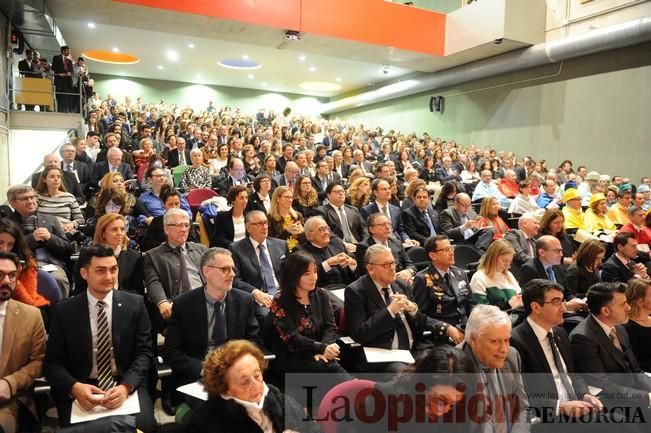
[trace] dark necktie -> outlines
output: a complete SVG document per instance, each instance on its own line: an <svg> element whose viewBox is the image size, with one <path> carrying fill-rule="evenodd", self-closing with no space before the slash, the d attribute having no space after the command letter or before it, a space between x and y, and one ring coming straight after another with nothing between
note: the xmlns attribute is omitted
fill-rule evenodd
<svg viewBox="0 0 651 433"><path fill-rule="evenodd" d="M409 336L403 321L404 316L403 312L395 315L394 320L395 326L395 330L397 334L398 338L398 348L402 350L410 350L409 340ZM391 304L391 297L390 288L386 287L382 289L384 299L387 306Z"/></svg>
<svg viewBox="0 0 651 433"><path fill-rule="evenodd" d="M554 271L553 270L551 266L545 269L546 273L549 280L553 282L557 282Z"/></svg>
<svg viewBox="0 0 651 433"><path fill-rule="evenodd" d="M186 293L191 290L188 273L188 269L185 255L182 248L178 246L175 250L178 255L179 259L179 290L178 294Z"/></svg>
<svg viewBox="0 0 651 433"><path fill-rule="evenodd" d="M111 344L110 331L106 314L104 308L106 304L102 301L98 301L96 305L98 309L97 316L97 351L96 360L98 387L105 391L115 387L115 381L112 375L111 366Z"/></svg>
<svg viewBox="0 0 651 433"><path fill-rule="evenodd" d="M343 206L337 210L341 221L344 238L343 241L351 243L355 243L356 241L350 229L344 207Z"/></svg>
<svg viewBox="0 0 651 433"><path fill-rule="evenodd" d="M552 332L548 332L547 335L552 352L553 357L555 365L559 374L561 381L568 395L572 399L574 394L574 390L566 370L565 369L558 349Z"/></svg>
<svg viewBox="0 0 651 433"><path fill-rule="evenodd" d="M225 343L227 338L226 331L226 325L224 315L224 302L215 302L213 305L213 319L214 321L213 326L212 339L215 347L219 347Z"/></svg>
<svg viewBox="0 0 651 433"><path fill-rule="evenodd" d="M271 295L275 295L277 291L274 280L274 276L272 267L267 258L265 245L261 243L258 246L259 254L259 258L263 281L265 288L267 293Z"/></svg>
<svg viewBox="0 0 651 433"><path fill-rule="evenodd" d="M436 232L433 225L431 220L427 212L425 211L426 212L422 212L422 217L427 226L430 231L430 236L432 236L436 235Z"/></svg>

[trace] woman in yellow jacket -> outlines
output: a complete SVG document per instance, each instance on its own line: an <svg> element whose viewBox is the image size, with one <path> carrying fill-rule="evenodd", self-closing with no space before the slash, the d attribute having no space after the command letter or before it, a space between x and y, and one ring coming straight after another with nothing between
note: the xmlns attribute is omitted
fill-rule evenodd
<svg viewBox="0 0 651 433"><path fill-rule="evenodd" d="M600 231L615 232L617 229L614 223L610 220L606 214L607 210L607 203L606 198L603 193L596 193L592 195L588 209L585 213L584 220L584 226L586 230L592 233Z"/></svg>

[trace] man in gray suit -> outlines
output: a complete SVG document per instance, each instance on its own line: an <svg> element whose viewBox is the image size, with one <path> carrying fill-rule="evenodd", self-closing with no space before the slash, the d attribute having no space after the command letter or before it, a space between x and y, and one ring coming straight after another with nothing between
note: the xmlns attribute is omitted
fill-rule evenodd
<svg viewBox="0 0 651 433"><path fill-rule="evenodd" d="M493 229L486 227L480 229L480 224L477 215L471 207L472 203L470 197L465 193L458 193L454 199L454 206L446 209L440 214L440 225L441 229L449 238L461 243L465 243L473 245L482 252L486 250L488 246L492 241L493 233Z"/></svg>
<svg viewBox="0 0 651 433"><path fill-rule="evenodd" d="M518 219L518 229L512 229L506 232L504 236L504 239L509 242L515 251L514 260L516 264L521 266L529 260L534 258L536 251L534 238L537 234L539 230L539 223L532 214L525 213Z"/></svg>
<svg viewBox="0 0 651 433"><path fill-rule="evenodd" d="M486 432L530 432L529 405L521 375L521 361L518 351L510 346L511 328L511 321L508 315L495 306L489 305L476 305L468 318L464 342L458 346L467 356L467 365L471 376L467 381L474 382L472 387L468 383L466 389L470 389L472 393L483 393L487 399L488 407L481 409L484 413L469 413L468 417L472 425L471 430ZM474 395L466 395L467 400Z"/></svg>

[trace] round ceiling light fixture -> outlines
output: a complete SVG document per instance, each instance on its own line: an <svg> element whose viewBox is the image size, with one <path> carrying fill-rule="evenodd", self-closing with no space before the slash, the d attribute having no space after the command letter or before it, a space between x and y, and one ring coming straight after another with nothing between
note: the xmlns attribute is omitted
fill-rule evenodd
<svg viewBox="0 0 651 433"><path fill-rule="evenodd" d="M227 58L220 60L216 63L220 66L231 69L245 70L258 69L262 67L262 64L258 63L254 60L241 58Z"/></svg>
<svg viewBox="0 0 651 433"><path fill-rule="evenodd" d="M140 58L126 53L120 52L115 52L104 50L90 50L82 53L81 55L87 59L103 63L116 64L134 64L139 62Z"/></svg>

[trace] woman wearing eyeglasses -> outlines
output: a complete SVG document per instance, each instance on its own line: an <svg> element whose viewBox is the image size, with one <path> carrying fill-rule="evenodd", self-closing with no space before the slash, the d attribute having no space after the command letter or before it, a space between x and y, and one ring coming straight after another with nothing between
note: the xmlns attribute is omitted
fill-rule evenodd
<svg viewBox="0 0 651 433"><path fill-rule="evenodd" d="M514 250L508 242L504 240L496 240L490 245L485 254L481 258L477 272L473 276L470 283L471 289L478 304L489 304L497 306L504 311L522 305L521 289L518 282L509 270L514 256Z"/></svg>

